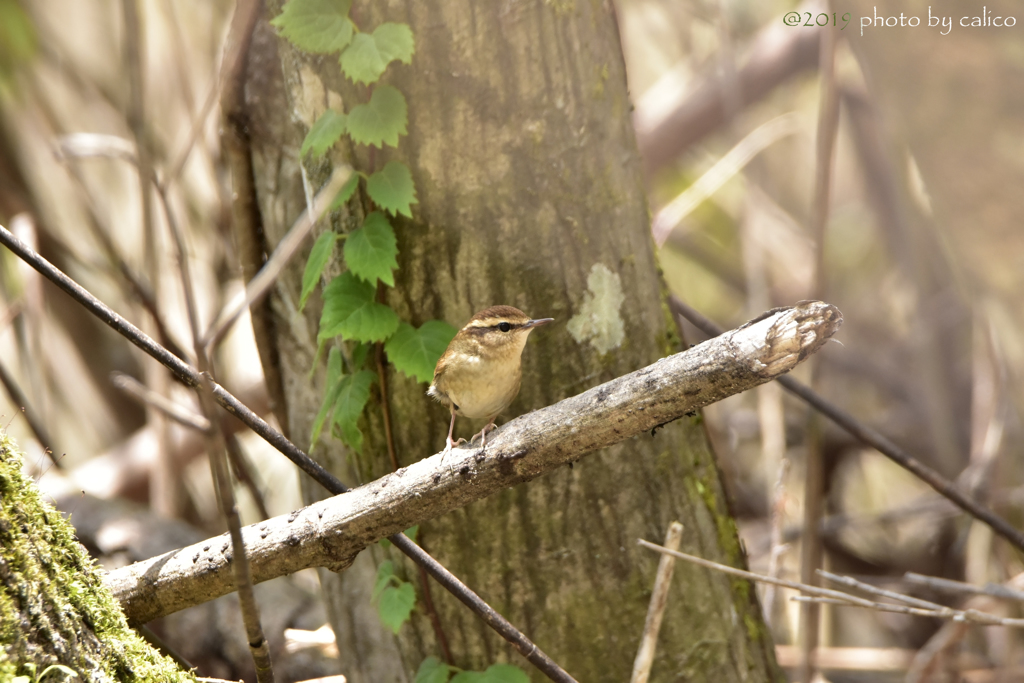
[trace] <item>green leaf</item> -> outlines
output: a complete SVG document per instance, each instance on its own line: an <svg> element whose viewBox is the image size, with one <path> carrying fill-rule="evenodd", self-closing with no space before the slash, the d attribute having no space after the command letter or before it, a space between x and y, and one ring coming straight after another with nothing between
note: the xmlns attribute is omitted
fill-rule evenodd
<svg viewBox="0 0 1024 683"><path fill-rule="evenodd" d="M375 602L382 592L391 582L394 577L395 579L393 562L390 560L386 560L379 565L374 587L371 596L371 602Z"/></svg>
<svg viewBox="0 0 1024 683"><path fill-rule="evenodd" d="M352 351L351 358L351 365L350 370L354 372L362 369L368 356L372 346L372 344L366 343L357 343Z"/></svg>
<svg viewBox="0 0 1024 683"><path fill-rule="evenodd" d="M483 672L471 671L461 671L451 679L450 683L483 683L485 674Z"/></svg>
<svg viewBox="0 0 1024 683"><path fill-rule="evenodd" d="M308 52L326 54L344 49L351 41L354 27L348 16L352 0L289 0L284 6L280 15L271 20L271 24L280 29L282 35L300 49Z"/></svg>
<svg viewBox="0 0 1024 683"><path fill-rule="evenodd" d="M341 208L353 195L358 186L358 182L361 174L359 172L353 171L351 175L334 199L329 207L328 211L333 211Z"/></svg>
<svg viewBox="0 0 1024 683"><path fill-rule="evenodd" d="M324 268L330 259L335 244L338 238L337 234L329 230L319 236L313 246L302 277L302 287L300 299L300 312L304 307L308 298L319 282Z"/></svg>
<svg viewBox="0 0 1024 683"><path fill-rule="evenodd" d="M321 406L315 419L310 440L311 448L317 444L323 426L327 416L333 408L341 391L340 383L342 370L342 360L340 350L336 347L331 347L328 358L328 365L325 385L327 389Z"/></svg>
<svg viewBox="0 0 1024 683"><path fill-rule="evenodd" d="M410 64L415 49L412 29L407 24L386 22L380 25L373 33L373 38L377 48L383 58L387 63L396 60L406 64Z"/></svg>
<svg viewBox="0 0 1024 683"><path fill-rule="evenodd" d="M370 84L376 82L387 67L387 63L381 54L371 34L359 33L354 38L351 43L340 56L340 65L346 76L356 83Z"/></svg>
<svg viewBox="0 0 1024 683"><path fill-rule="evenodd" d="M348 119L348 131L353 140L360 144L382 147L384 143L394 147L398 144L399 135L407 134L407 106L403 94L392 86L383 85L374 89L369 102L352 107Z"/></svg>
<svg viewBox="0 0 1024 683"><path fill-rule="evenodd" d="M417 671L415 676L414 683L447 683L450 673L454 670L449 665L441 661L436 656L430 656L423 661Z"/></svg>
<svg viewBox="0 0 1024 683"><path fill-rule="evenodd" d="M378 604L378 613L382 622L396 634L397 634L402 624L408 620L414 606L416 597L414 588L411 583L403 582L399 587L390 586L381 593Z"/></svg>
<svg viewBox="0 0 1024 683"><path fill-rule="evenodd" d="M393 270L398 267L396 258L398 251L394 232L385 215L379 212L372 212L366 218L362 226L348 235L344 248L344 258L349 270L373 285L379 279L390 287L394 286Z"/></svg>
<svg viewBox="0 0 1024 683"><path fill-rule="evenodd" d="M339 429L343 443L361 453L363 436L357 425L358 420L361 415L370 395L370 387L376 378L376 374L368 370L363 370L356 373L342 378L332 418L332 424Z"/></svg>
<svg viewBox="0 0 1024 683"><path fill-rule="evenodd" d="M398 327L400 321L394 311L388 307L374 301L375 286L361 280L352 272L346 271L328 284L323 293L324 303L318 338L322 340L339 335L348 340L367 342L382 341L391 335Z"/></svg>
<svg viewBox="0 0 1024 683"><path fill-rule="evenodd" d="M362 33L356 35L346 50L341 54L340 61L341 68L350 79L357 83L371 84L377 81L386 69L390 62L396 60L409 64L414 50L413 33L407 24L386 23L379 26L372 34Z"/></svg>
<svg viewBox="0 0 1024 683"><path fill-rule="evenodd" d="M412 540L415 541L418 534L419 525L415 525L407 529L402 533Z"/></svg>
<svg viewBox="0 0 1024 683"><path fill-rule="evenodd" d="M382 169L372 174L367 181L367 193L374 202L384 209L394 214L399 213L411 218L411 210L410 205L418 202L410 170L405 164L399 161L391 160Z"/></svg>
<svg viewBox="0 0 1024 683"><path fill-rule="evenodd" d="M484 672L482 681L486 681L486 683L529 683L529 676L520 668L510 664L496 664L491 666Z"/></svg>
<svg viewBox="0 0 1024 683"><path fill-rule="evenodd" d="M317 120L306 135L300 150L300 156L304 156L308 151L312 151L315 157L321 157L339 140L346 130L347 122L347 116L328 108Z"/></svg>
<svg viewBox="0 0 1024 683"><path fill-rule="evenodd" d="M431 656L423 661L417 671L415 676L414 683L447 683L451 670L450 666L442 662L437 657Z"/></svg>
<svg viewBox="0 0 1024 683"><path fill-rule="evenodd" d="M401 323L397 332L385 342L385 350L391 363L408 377L413 377L419 382L430 382L438 360L454 337L458 330L444 321L432 320L424 323L418 330L406 323Z"/></svg>

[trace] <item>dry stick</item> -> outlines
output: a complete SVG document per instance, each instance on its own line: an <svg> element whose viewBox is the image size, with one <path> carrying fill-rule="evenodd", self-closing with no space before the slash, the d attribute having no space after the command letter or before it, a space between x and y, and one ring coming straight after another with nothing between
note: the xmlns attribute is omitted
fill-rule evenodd
<svg viewBox="0 0 1024 683"><path fill-rule="evenodd" d="M217 500L223 517L228 526L232 549L231 560L247 641L259 683L274 683L273 668L268 644L261 625L258 605L255 598L251 572L241 531L241 521L236 502L227 459L225 437L220 423L214 420L216 409L212 400L213 370L206 347L201 343L197 304L183 232L171 208L168 196L162 184L154 175L154 180L174 243L198 368L202 380L197 392L204 418L208 421L210 429L204 431Z"/></svg>
<svg viewBox="0 0 1024 683"><path fill-rule="evenodd" d="M801 122L794 113L785 113L761 125L738 143L710 169L684 191L659 210L653 219L651 228L656 244L660 247L664 244L672 230L687 216L735 175L757 155L778 140L801 131Z"/></svg>
<svg viewBox="0 0 1024 683"><path fill-rule="evenodd" d="M39 420L29 403L26 396L17 382L8 372L0 360L0 382L4 387L9 398L16 408L20 408L23 416L31 431L54 466L61 470L65 467L60 463L60 459L53 451L53 442L43 423Z"/></svg>
<svg viewBox="0 0 1024 683"><path fill-rule="evenodd" d="M200 341L204 347L217 344L239 316L267 293L289 261L300 248L316 222L326 213L334 199L353 173L353 169L345 164L336 168L328 182L318 193L310 210L304 211L294 223L289 231L280 242L263 267L247 285L243 296L230 304L221 312Z"/></svg>
<svg viewBox="0 0 1024 683"><path fill-rule="evenodd" d="M155 326L160 340L172 353L187 360L187 354L174 339L159 313L152 289L128 264L121 255L107 231L101 227L101 220L92 195L78 166L71 162L77 159L93 157L114 158L130 162L137 167L134 144L117 136L92 133L74 133L62 136L58 139L55 155L74 182L83 202L86 216L85 225L104 251L107 258L120 274L138 301L149 314ZM69 254L75 253L64 245Z"/></svg>
<svg viewBox="0 0 1024 683"><path fill-rule="evenodd" d="M964 622L987 626L998 626L1018 628L1024 628L1024 619L1017 619L998 617L975 610L956 610L945 607L942 611L870 601L866 605L854 604L838 599L812 596L797 596L792 599L797 602L813 602L832 605L862 607L879 611L932 618L947 619L957 622Z"/></svg>
<svg viewBox="0 0 1024 683"><path fill-rule="evenodd" d="M785 478L791 461L783 457L779 465L777 477L773 491L773 496L771 508L771 525L768 576L773 578L777 577L780 571L780 558L787 549L787 545L783 543L783 533L782 524L785 502ZM775 588L774 584L768 584L764 592L763 600L764 604L764 616L766 624L770 627L773 620L775 597Z"/></svg>
<svg viewBox="0 0 1024 683"><path fill-rule="evenodd" d="M20 407L27 424L53 465L60 469L64 469L59 459L52 450L53 442L42 422L38 420L33 409L29 405L27 398L20 386L8 372L0 359L0 382L4 387L11 401L16 407ZM14 303L0 314L0 332L23 311L20 303Z"/></svg>
<svg viewBox="0 0 1024 683"><path fill-rule="evenodd" d="M981 504L971 499L952 482L919 461L878 432L860 422L852 415L825 400L812 390L791 377L780 377L776 380L786 389L803 400L859 440L874 448L894 462L908 470L967 513L983 522L1019 550L1024 551L1024 535L1004 519ZM670 307L708 335L715 336L722 333L722 329L709 319L676 297L670 296Z"/></svg>
<svg viewBox="0 0 1024 683"><path fill-rule="evenodd" d="M220 92L220 81L215 79L207 95L202 108L192 123L188 137L167 175L167 184L172 184L177 180L190 156L201 131L205 125L208 118L219 98Z"/></svg>
<svg viewBox="0 0 1024 683"><path fill-rule="evenodd" d="M454 449L446 457L439 453L346 493L245 529L246 545L250 550L257 582L314 565L337 571L345 568L367 544L389 535L396 544L410 542L395 535L402 530L560 468L598 450L655 429L711 403L759 385L791 369L822 346L842 323L836 308L820 302L806 302L800 306L773 311L722 336L507 423L488 441L486 450L471 445ZM143 621L232 591L230 569L209 551L217 542L207 541L109 573L108 583L132 619Z"/></svg>
<svg viewBox="0 0 1024 683"><path fill-rule="evenodd" d="M647 683L653 661L657 643L657 639L668 597L675 561L672 555L662 555L657 571L656 577L642 636L641 644L634 662L630 683ZM671 523L664 544L667 549L678 550L682 537L683 525L677 521Z"/></svg>
<svg viewBox="0 0 1024 683"><path fill-rule="evenodd" d="M210 428L209 420L174 402L160 394L147 388L132 377L119 372L112 372L111 376L114 386L145 405L158 410L178 423L202 433ZM229 458L236 476L249 492L258 508L263 520L270 516L261 491L250 471L251 467L247 462L236 435L225 431L225 441Z"/></svg>
<svg viewBox="0 0 1024 683"><path fill-rule="evenodd" d="M144 94L142 32L139 22L137 0L121 0L125 26L124 30L126 69L128 73L129 99L126 115L127 123L135 142L142 215L143 236L147 269L152 274L156 274L156 249L152 210L152 197L150 189L150 182L153 175L152 157L146 138L144 107Z"/></svg>
<svg viewBox="0 0 1024 683"><path fill-rule="evenodd" d="M172 371L183 383L195 388L201 383L200 373L176 357L29 248L0 224L0 242L117 332ZM568 683L574 680L523 634L450 572L413 542L397 531L388 537L396 547L425 569L430 575L473 611L500 635L514 645L521 654L552 680ZM343 483L218 384L212 383L213 399L334 495L349 491Z"/></svg>
<svg viewBox="0 0 1024 683"><path fill-rule="evenodd" d="M383 343L378 341L375 345L375 359L380 387L381 397L381 402L385 431L386 444L393 471L399 470L399 465L393 435L386 377Z"/></svg>
<svg viewBox="0 0 1024 683"><path fill-rule="evenodd" d="M206 418L150 389L131 376L120 372L112 372L111 381L113 385L141 403L152 407L182 425L203 432L210 430L211 424Z"/></svg>
<svg viewBox="0 0 1024 683"><path fill-rule="evenodd" d="M782 579L774 579L694 556L671 550L639 538L638 544L649 549L670 555L694 564L752 581L773 583L778 586L793 589L807 594L807 596L798 596L793 599L800 602L812 601L827 604L850 607L858 607L911 615L973 622L984 625L1008 626L1024 628L1024 619L1012 619L999 617L975 610L957 610L939 605L932 609L882 603L858 597L847 593ZM903 600L914 599L909 596L900 596Z"/></svg>
<svg viewBox="0 0 1024 683"><path fill-rule="evenodd" d="M225 431L224 435L227 455L236 478L248 491L259 512L261 521L267 519L271 516L262 492L253 473L253 465L242 448L240 440L236 434L230 434Z"/></svg>
<svg viewBox="0 0 1024 683"><path fill-rule="evenodd" d="M269 647L261 625L258 605L255 600L252 573L246 554L246 547L241 531L241 522L234 496L230 472L228 468L223 432L219 428L219 423L214 423L216 428L206 433L208 448L219 506L228 525L232 552L226 559L232 564L235 585L238 595L249 648L256 671L258 683L273 683L274 679ZM216 410L211 397L213 383L208 373L202 373L203 387L198 392L204 413L211 415ZM206 362L205 352L197 347L201 364Z"/></svg>
<svg viewBox="0 0 1024 683"><path fill-rule="evenodd" d="M244 280L251 280L263 265L267 251L260 207L257 195L250 137L250 110L244 99L244 84L248 61L247 56L256 23L263 6L262 0L237 0L236 7L226 39L219 73L220 89L219 137L222 162L229 174L231 188L230 197L224 197L231 210L230 226ZM266 300L250 309L252 330L263 368L270 405L281 424L287 423L283 406L287 405L280 371L277 345L272 332L273 324L270 320L271 306Z"/></svg>
<svg viewBox="0 0 1024 683"><path fill-rule="evenodd" d="M773 311L725 335L505 424L488 443L486 451L472 446L454 449L442 466L440 453L349 492L243 530L257 582L315 565L343 571L367 545L387 535L398 548L423 552L398 532L410 526L470 504L503 488L508 488L556 470L592 452L659 427L708 404L763 383L791 369L826 343L842 323L837 309L820 302L807 302L795 307ZM106 581L131 619L144 621L232 591L231 571L220 551L221 541L210 540L109 573ZM524 638L509 637L525 657L539 667L541 654ZM427 570L446 586L460 583L427 557ZM483 604L485 621L497 628L500 616ZM544 671L558 680L573 680L557 669ZM459 591L459 600L478 599L467 591ZM449 476L449 464L456 474Z"/></svg>
<svg viewBox="0 0 1024 683"><path fill-rule="evenodd" d="M926 609L941 610L948 608L940 604L874 586L851 577L839 575L823 570L818 570L818 575L823 577L830 581L876 595L900 601L910 605Z"/></svg>
<svg viewBox="0 0 1024 683"><path fill-rule="evenodd" d="M1005 585L988 583L984 586L978 586L962 582L937 577L922 575L912 572L908 572L903 576L906 581L930 588L934 590L958 594L979 595L996 598L1024 602L1024 592L1017 590Z"/></svg>

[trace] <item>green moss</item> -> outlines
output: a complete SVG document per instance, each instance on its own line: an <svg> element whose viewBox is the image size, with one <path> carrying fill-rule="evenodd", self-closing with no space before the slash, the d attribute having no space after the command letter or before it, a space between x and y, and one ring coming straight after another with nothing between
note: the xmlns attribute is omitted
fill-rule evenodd
<svg viewBox="0 0 1024 683"><path fill-rule="evenodd" d="M745 555L739 541L738 529L732 516L726 511L719 510L719 502L724 494L716 485L718 473L714 467L705 467L695 466L692 487L704 502L706 509L715 521L720 547L724 555L722 562L731 566L746 568ZM758 613L756 598L752 590L753 584L745 579L730 578L731 593L736 613L741 615L747 634L751 641L764 643L766 652L771 651L772 635ZM702 481L696 476L703 473L706 477L715 476L715 481ZM778 680L786 680L776 665L774 672Z"/></svg>
<svg viewBox="0 0 1024 683"><path fill-rule="evenodd" d="M117 602L102 582L101 571L74 537L74 529L50 506L40 500L36 487L21 474L23 459L10 438L0 430L0 620L0 679L8 680L8 673L28 673L26 665L33 664L41 671L51 664L62 664L82 674L83 679L127 681L195 681L194 677L154 650L128 626Z"/></svg>
<svg viewBox="0 0 1024 683"><path fill-rule="evenodd" d="M605 90L605 84L609 77L609 69L607 64L604 64L598 71L598 75L597 80L593 87L593 95L595 99L600 99L604 96Z"/></svg>
<svg viewBox="0 0 1024 683"><path fill-rule="evenodd" d="M748 613L744 615L744 622L747 632L748 637L750 640L755 642L761 638L761 622L751 614Z"/></svg>

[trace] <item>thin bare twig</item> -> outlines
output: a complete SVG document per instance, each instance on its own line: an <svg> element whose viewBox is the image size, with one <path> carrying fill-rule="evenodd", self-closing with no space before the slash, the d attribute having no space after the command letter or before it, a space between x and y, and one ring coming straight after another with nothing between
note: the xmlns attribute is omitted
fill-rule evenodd
<svg viewBox="0 0 1024 683"><path fill-rule="evenodd" d="M394 441L388 393L387 375L385 367L384 349L382 343L376 343L375 348L375 358L381 394L381 405L384 422L386 443L393 470L397 471L399 467ZM449 644L448 639L433 601L430 584L427 572L423 565L418 565L426 612L439 643L446 663L450 664L454 663ZM377 296L381 297L383 293L382 286L378 286Z"/></svg>
<svg viewBox="0 0 1024 683"><path fill-rule="evenodd" d="M215 407L212 399L213 389L213 368L209 358L209 348L201 342L197 303L183 231L173 212L165 189L156 177L153 182L157 188L176 250L178 265L201 383L196 390L204 417L211 427L205 431L207 448L216 495L223 517L228 527L232 546L232 561L236 588L250 652L259 683L274 683L273 667L268 644L262 627L258 605L255 598L251 569L241 531L241 522L236 502L227 459L227 447L220 423L214 420Z"/></svg>
<svg viewBox="0 0 1024 683"><path fill-rule="evenodd" d="M206 418L150 389L131 376L120 372L112 372L111 379L113 385L141 403L152 407L161 412L171 419L182 425L201 432L205 432L210 429L210 422Z"/></svg>
<svg viewBox="0 0 1024 683"><path fill-rule="evenodd" d="M768 121L757 128L743 139L687 189L657 212L652 223L652 231L656 243L659 247L663 245L671 232L682 220L737 173L759 153L775 142L801 130L800 120L794 113L786 113Z"/></svg>
<svg viewBox="0 0 1024 683"><path fill-rule="evenodd" d="M246 455L236 434L225 433L225 439L226 451L234 473L238 481L245 487L257 508L261 519L265 520L271 516L262 491L253 472L252 464Z"/></svg>
<svg viewBox="0 0 1024 683"><path fill-rule="evenodd" d="M1018 628L1024 628L1024 619L1003 618L975 610L956 610L949 608L941 610L935 610L871 601L866 604L852 603L842 600L831 598L812 596L795 596L793 601L804 602L814 602L833 605L859 607L887 612L932 618L948 619L957 622L966 622L989 626L1000 626Z"/></svg>
<svg viewBox="0 0 1024 683"><path fill-rule="evenodd" d="M775 579L676 551L671 550L639 538L638 544L649 549L672 556L703 567L753 581L774 583L775 585L800 591L806 595L793 597L794 600L804 602L809 601L847 607L858 607L912 615L972 622L985 625L1011 626L1024 629L1024 619L1015 619L1003 618L975 610L958 610L938 605L934 608L924 608L901 605L894 605L865 599L847 593L782 579ZM909 596L900 596L904 599L914 600Z"/></svg>
<svg viewBox="0 0 1024 683"><path fill-rule="evenodd" d="M0 360L0 381L13 404L20 409L29 428L55 467L63 469L60 459L53 452L53 442L43 423L39 419L30 405L26 396L17 382Z"/></svg>
<svg viewBox="0 0 1024 683"><path fill-rule="evenodd" d="M657 644L657 639L666 606L675 563L674 558L670 555L664 554L659 563L639 649L634 662L630 683L646 683L649 677ZM683 525L676 520L670 524L665 540L665 548L677 551L682 538Z"/></svg>
<svg viewBox="0 0 1024 683"><path fill-rule="evenodd" d="M770 511L771 519L770 549L768 571L768 576L774 578L778 577L780 570L779 560L784 552L788 549L788 545L783 543L783 534L782 523L785 504L785 478L791 462L784 457L779 464L777 477L773 491ZM771 626L773 619L775 599L775 584L768 584L764 592L764 616L767 625Z"/></svg>
<svg viewBox="0 0 1024 683"><path fill-rule="evenodd" d="M384 422L386 444L393 471L397 471L399 467L396 450L394 443L389 402L388 395L383 344L378 342L375 346L375 359L381 394L381 405Z"/></svg>
<svg viewBox="0 0 1024 683"><path fill-rule="evenodd" d="M294 223L263 267L247 285L244 294L222 310L217 319L203 336L200 341L203 346L216 345L237 318L254 303L259 301L268 291L289 261L295 254L311 231L314 225L326 211L354 171L347 164L336 167L329 180L316 196L311 211L304 211Z"/></svg>
<svg viewBox="0 0 1024 683"><path fill-rule="evenodd" d="M75 184L83 202L86 215L86 226L100 245L110 262L127 284L135 298L151 317L162 344L179 357L188 362L188 356L182 347L174 338L159 312L151 286L131 268L122 256L107 231L101 227L101 220L91 193L78 166L70 162L81 158L98 157L126 161L137 167L138 163L134 143L118 136L92 133L74 133L58 138L55 154Z"/></svg>
<svg viewBox="0 0 1024 683"><path fill-rule="evenodd" d="M988 508L972 499L955 484L913 457L880 433L858 421L855 417L827 401L812 390L791 377L783 376L776 380L786 389L806 402L853 436L875 449L922 480L965 512L987 524L997 533L1019 550L1024 551L1024 534ZM709 336L716 336L722 333L722 328L673 295L670 300L671 308Z"/></svg>
<svg viewBox="0 0 1024 683"><path fill-rule="evenodd" d="M896 600L918 608L937 610L949 609L942 605L893 591L883 589L847 576L841 576L825 570L818 570L817 574L831 581L851 588L855 588L871 594Z"/></svg>
<svg viewBox="0 0 1024 683"><path fill-rule="evenodd" d="M984 586L978 586L958 581L936 577L923 575L912 572L906 572L903 578L908 582L927 587L934 590L963 595L978 595L1020 602L1024 602L1024 592L1005 585L988 583Z"/></svg>

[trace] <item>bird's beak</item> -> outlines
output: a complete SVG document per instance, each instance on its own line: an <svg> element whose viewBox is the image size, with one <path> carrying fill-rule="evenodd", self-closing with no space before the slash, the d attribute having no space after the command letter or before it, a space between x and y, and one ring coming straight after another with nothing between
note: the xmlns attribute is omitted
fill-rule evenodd
<svg viewBox="0 0 1024 683"><path fill-rule="evenodd" d="M545 318L543 319L534 319L529 321L523 325L523 329L529 329L541 326L554 321L554 318Z"/></svg>

